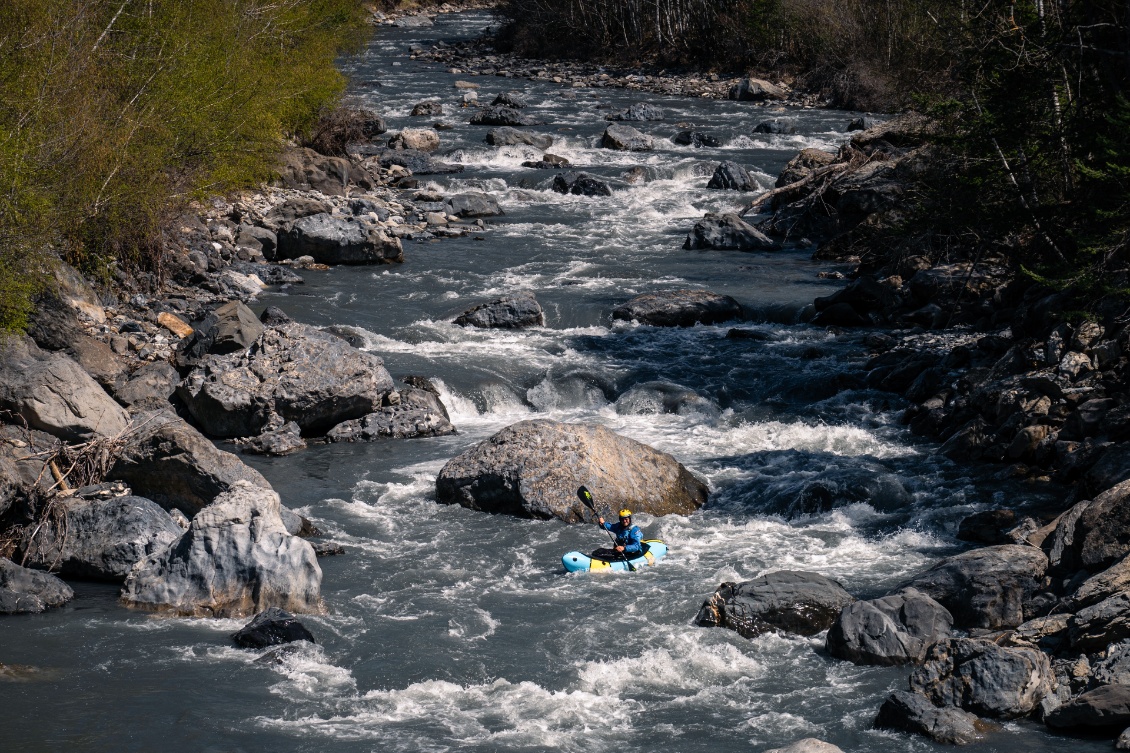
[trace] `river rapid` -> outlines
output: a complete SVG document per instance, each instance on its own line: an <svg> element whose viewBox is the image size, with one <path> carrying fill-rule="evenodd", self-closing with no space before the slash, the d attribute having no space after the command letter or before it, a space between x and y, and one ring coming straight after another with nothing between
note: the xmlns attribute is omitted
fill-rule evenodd
<svg viewBox="0 0 1130 753"><path fill-rule="evenodd" d="M408 57L410 44L473 37L490 21L481 13L440 16L434 29L380 29L364 53L345 63L357 95L386 115L391 129L443 120L441 158L466 166L460 175L421 178L421 188L488 191L507 212L478 237L406 243L403 265L307 272L307 284L262 297L300 321L347 330L398 377L415 373L436 379L459 435L433 439L316 446L289 458L249 458L283 497L345 548L344 556L321 559L329 615L302 618L321 643L276 654L235 649L227 637L245 621L160 618L119 608L116 587L79 583L71 605L42 615L0 620L0 663L29 666L0 675L4 750L141 751L759 751L814 735L851 751L923 751L942 748L924 739L870 729L885 694L905 686L907 669L852 666L823 654L823 638L769 635L753 640L692 624L699 607L718 585L782 569L812 570L837 579L857 597L877 596L961 546L952 536L961 517L1006 501L1040 503L1039 491L942 458L900 426L898 400L860 387L868 352L860 332L836 333L796 323L804 306L836 289L804 248L765 253L683 251L682 238L702 213L738 207L740 195L704 189L720 158L745 163L765 188L801 147L836 148L853 113L638 94L497 77L472 77ZM488 515L435 503L434 480L445 461L510 423L534 417L601 424L670 453L710 483L709 506L690 517L637 518L648 536L666 539L672 552L659 566L630 576L565 575L559 557L606 541L596 528ZM642 166L648 180L602 197L565 196L548 190L553 171L521 168L538 150L483 144L487 128L469 126L454 81L474 80L485 103L504 90L521 90L556 141L550 150L592 173L612 178ZM752 339L727 339L728 325L673 330L611 322L610 309L640 292L698 287L733 296L750 311ZM449 321L468 306L519 289L532 290L546 309L547 327L517 332L461 329ZM624 153L596 148L606 115L640 100L663 108L666 120L635 125L657 137L656 152ZM1062 750L1062 741L1027 722L1011 724L970 751ZM679 122L721 137L727 146L700 150L670 143ZM794 124L795 135L753 135L753 126L773 116ZM440 118L408 118L413 103L438 98L447 110ZM660 412L670 384L695 392L672 413ZM830 490L837 506L822 513L805 504ZM1071 741L1074 751L1105 750L1108 744Z"/></svg>

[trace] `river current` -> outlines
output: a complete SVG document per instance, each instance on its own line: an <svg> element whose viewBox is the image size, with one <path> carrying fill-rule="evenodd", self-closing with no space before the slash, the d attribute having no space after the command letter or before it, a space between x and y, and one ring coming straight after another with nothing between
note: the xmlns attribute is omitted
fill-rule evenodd
<svg viewBox="0 0 1130 753"><path fill-rule="evenodd" d="M116 587L78 583L72 604L40 616L0 619L0 663L35 667L0 680L4 720L0 748L9 751L711 751L760 751L814 735L853 752L942 749L925 739L870 729L885 694L905 686L907 669L852 666L823 654L823 639L776 635L747 640L730 631L693 626L698 607L719 585L782 569L810 570L835 578L857 597L876 596L962 546L952 537L962 516L998 504L1040 500L1032 487L995 480L991 470L952 464L900 426L898 400L860 387L868 352L859 333L834 333L796 323L804 306L836 289L804 248L765 253L683 251L682 238L702 213L739 207L740 195L704 189L720 158L746 164L764 188L802 147L837 148L852 112L780 108L461 74L409 57L410 44L473 37L490 21L484 14L441 15L433 29L380 29L364 53L345 63L357 95L386 115L391 129L443 120L456 128L442 133L441 158L466 166L460 175L421 178L421 188L488 191L506 211L479 237L405 243L404 264L305 273L307 284L262 297L302 322L348 329L398 377L413 374L435 378L459 434L435 439L320 446L280 459L250 458L283 497L345 548L344 556L321 559L329 615L302 618L320 642L280 654L236 649L227 637L245 621L160 618L119 608ZM710 504L692 517L637 518L648 536L666 539L672 552L659 566L630 576L565 575L559 557L606 541L596 528L488 515L435 503L434 480L445 461L510 423L534 417L601 424L672 454L710 483ZM548 189L554 173L519 166L538 150L483 144L487 128L468 125L455 80L474 80L485 103L506 89L522 92L556 141L550 150L591 173L614 178L642 166L648 179L604 197L563 196ZM734 296L750 313L753 339L727 339L728 325L668 330L611 321L610 309L640 292L699 287ZM449 321L471 305L521 288L533 291L547 311L547 327L517 332L461 329ZM663 108L665 121L633 124L658 137L655 152L623 153L596 148L606 115L641 100ZM1062 750L1063 741L1027 722L1011 724L970 751ZM724 139L722 149L695 149L670 143L683 123ZM814 489L856 489L869 483L867 495L845 491L832 511L814 512L804 502ZM794 124L795 135L753 135L753 126L774 116ZM674 413L659 412L671 384L697 392ZM446 115L429 119L407 117L414 103L442 100ZM1073 750L1106 750L1106 744L1072 741Z"/></svg>

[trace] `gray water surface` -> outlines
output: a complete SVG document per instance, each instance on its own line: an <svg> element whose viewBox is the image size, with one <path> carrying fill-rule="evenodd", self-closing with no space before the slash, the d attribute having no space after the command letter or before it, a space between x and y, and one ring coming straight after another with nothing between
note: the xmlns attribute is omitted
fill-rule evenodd
<svg viewBox="0 0 1130 753"><path fill-rule="evenodd" d="M961 517L997 503L1040 502L1037 489L993 480L989 470L951 464L900 426L898 400L860 387L867 352L858 333L837 334L795 323L803 306L835 289L804 247L771 253L683 252L681 239L702 213L740 207L741 196L703 188L717 161L731 158L749 166L765 188L799 148L836 148L853 113L783 108L479 77L483 102L506 89L522 90L556 139L551 151L594 173L614 177L642 165L649 181L598 199L549 192L552 173L519 167L536 149L486 147L485 128L469 126L453 81L470 78L408 57L409 43L474 37L490 20L482 14L440 16L434 30L381 29L363 56L346 62L357 94L385 113L393 129L432 122L406 116L416 101L441 98L456 129L441 134L446 159L466 165L464 174L422 181L445 191L488 190L507 211L481 237L406 244L404 265L306 272L307 284L263 297L303 322L347 327L399 377L415 373L437 379L460 434L446 438L313 448L282 459L249 458L283 497L346 548L346 555L322 560L328 616L302 617L321 643L278 656L233 648L228 637L244 621L159 618L117 607L115 586L78 583L72 604L40 616L0 619L0 663L36 667L18 682L0 678L5 721L0 749L96 751L760 751L814 735L852 752L942 750L924 739L869 729L883 697L906 683L905 669L856 667L823 654L822 638L767 635L749 642L731 631L699 628L691 623L701 603L723 581L740 581L777 569L813 570L838 579L855 595L875 596L960 547L952 536ZM638 518L648 536L665 538L672 552L658 567L629 576L564 575L559 557L603 543L594 528L493 516L435 504L434 479L445 461L508 424L532 417L598 423L671 453L711 483L711 504L691 517ZM610 321L611 307L640 292L688 287L733 295L748 309L763 340L727 340L727 326L666 330ZM517 289L532 289L547 310L547 327L523 332L461 330L448 322L474 303ZM633 124L657 136L657 152L630 155L595 148L607 113L645 99L667 110L665 122ZM879 476L892 492L817 514L798 512L798 502L815 481ZM1059 751L1065 744L1033 723L1013 723L970 751ZM654 382L682 385L705 399L681 414L660 414L647 393L616 402L634 386ZM726 148L697 150L668 143L684 122L728 140ZM796 123L795 136L752 136L753 126L773 116ZM1070 741L1073 751L1106 750L1110 744Z"/></svg>

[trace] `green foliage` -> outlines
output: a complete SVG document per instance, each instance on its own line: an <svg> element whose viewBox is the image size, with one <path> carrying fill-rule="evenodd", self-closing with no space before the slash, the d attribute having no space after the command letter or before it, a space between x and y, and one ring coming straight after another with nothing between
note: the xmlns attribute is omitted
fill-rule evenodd
<svg viewBox="0 0 1130 753"><path fill-rule="evenodd" d="M0 27L0 237L21 240L0 255L0 268L20 270L27 255L49 243L61 251L65 258L88 271L104 272L109 264L161 274L161 223L186 200L251 185L272 173L283 138L309 125L323 107L337 99L345 82L333 64L338 55L361 38L365 13L359 0L4 0ZM25 280L0 288L0 329L18 326L31 285Z"/></svg>

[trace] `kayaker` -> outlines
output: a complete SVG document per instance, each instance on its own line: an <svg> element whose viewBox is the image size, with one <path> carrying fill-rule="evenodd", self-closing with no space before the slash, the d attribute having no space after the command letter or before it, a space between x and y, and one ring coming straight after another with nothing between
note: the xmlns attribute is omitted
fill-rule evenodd
<svg viewBox="0 0 1130 753"><path fill-rule="evenodd" d="M615 537L615 552L624 555L633 555L637 556L643 554L643 536L640 527L632 525L632 512L628 509L621 509L618 514L619 522L615 524L606 523L603 517L598 517L598 523L606 530L610 531Z"/></svg>

